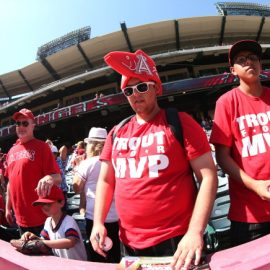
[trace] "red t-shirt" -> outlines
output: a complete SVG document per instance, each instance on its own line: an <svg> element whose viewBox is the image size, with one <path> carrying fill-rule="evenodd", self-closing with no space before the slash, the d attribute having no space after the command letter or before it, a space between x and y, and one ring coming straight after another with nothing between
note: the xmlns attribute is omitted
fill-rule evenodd
<svg viewBox="0 0 270 270"><path fill-rule="evenodd" d="M111 131L106 142L102 153L99 159L104 160L112 161L115 171L116 186L115 189L115 198L117 211L120 219L120 238L123 243L134 248L140 249L152 246L172 237L185 234L187 230L196 197L196 190L190 169L188 160L194 159L211 150L210 149L206 136L201 128L190 116L185 113L178 113L182 123L185 148L186 154L168 126L164 110L161 110L155 118L144 124L139 124L134 117L118 131L112 147Z"/></svg>
<svg viewBox="0 0 270 270"><path fill-rule="evenodd" d="M24 227L34 227L44 224L46 217L41 208L32 206L33 201L37 200L38 196L35 190L40 179L47 175L59 173L61 172L48 145L42 141L37 139L33 139L24 144L20 143L20 140L17 140L16 144L11 148L7 155L7 161L6 176L8 177L12 204L16 219L17 225Z"/></svg>
<svg viewBox="0 0 270 270"><path fill-rule="evenodd" d="M220 97L216 104L214 123L210 141L211 143L224 145L230 147L232 157L239 166L242 169L252 178L260 180L270 180L270 136L269 132L270 126L270 88L264 88L261 97L254 97L248 96L236 87ZM262 200L260 197L250 190L244 187L237 181L230 178L229 181L230 188L231 206L229 212L229 219L236 221L253 223L262 222L270 222L270 202Z"/></svg>

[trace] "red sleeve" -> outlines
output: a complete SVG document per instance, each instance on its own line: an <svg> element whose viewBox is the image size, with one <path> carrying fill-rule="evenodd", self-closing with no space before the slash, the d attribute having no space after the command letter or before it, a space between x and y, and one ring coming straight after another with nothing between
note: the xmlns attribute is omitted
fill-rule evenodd
<svg viewBox="0 0 270 270"><path fill-rule="evenodd" d="M184 145L187 156L188 159L191 160L196 158L210 151L210 146L208 142L207 137L201 126L189 115L187 113L181 112L179 114L181 121L183 131Z"/></svg>
<svg viewBox="0 0 270 270"><path fill-rule="evenodd" d="M109 133L105 142L102 152L100 156L100 160L109 161L111 160L112 148L112 144L113 140L112 136L116 126L109 132Z"/></svg>
<svg viewBox="0 0 270 270"><path fill-rule="evenodd" d="M230 100L228 95L224 94L216 103L214 118L214 121L210 138L210 143L215 144L219 144L231 147L232 143L232 134L230 118L231 119L230 105L232 101Z"/></svg>

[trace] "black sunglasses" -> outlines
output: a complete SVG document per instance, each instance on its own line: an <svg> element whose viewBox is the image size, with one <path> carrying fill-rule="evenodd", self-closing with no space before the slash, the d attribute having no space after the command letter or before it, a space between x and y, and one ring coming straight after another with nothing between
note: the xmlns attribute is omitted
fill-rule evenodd
<svg viewBox="0 0 270 270"><path fill-rule="evenodd" d="M28 121L16 121L15 125L18 127L20 126L27 127L28 127L29 123Z"/></svg>
<svg viewBox="0 0 270 270"><path fill-rule="evenodd" d="M257 55L253 54L250 54L246 56L239 56L235 57L234 62L235 64L244 65L247 61L248 60L252 61L254 62L259 61L259 57Z"/></svg>
<svg viewBox="0 0 270 270"><path fill-rule="evenodd" d="M153 82L143 82L133 86L129 86L123 89L122 90L125 96L129 97L133 95L134 91L135 90L136 90L140 93L144 93L148 91L149 89L149 85L155 85L155 83Z"/></svg>

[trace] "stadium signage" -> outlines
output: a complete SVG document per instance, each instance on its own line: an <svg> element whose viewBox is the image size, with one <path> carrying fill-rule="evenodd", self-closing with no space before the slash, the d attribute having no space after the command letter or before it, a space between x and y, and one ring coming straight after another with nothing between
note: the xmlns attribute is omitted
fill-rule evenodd
<svg viewBox="0 0 270 270"><path fill-rule="evenodd" d="M39 115L35 118L37 125L42 126L50 123L77 116L81 114L96 110L101 110L105 108L105 107L109 109L109 106L117 106L121 104L127 103L127 99L125 97L122 93L118 93L113 95L105 96L99 99L94 99L83 102L55 110ZM179 93L186 93L194 91L194 90L199 91L202 89L210 89L216 86L220 86L229 85L233 86L238 84L238 78L229 73L222 74L204 77L182 80L163 84L163 96ZM11 125L0 129L0 137L1 139L7 136L11 135L15 133L15 126ZM270 77L270 71L262 71L260 77L262 81L269 81Z"/></svg>

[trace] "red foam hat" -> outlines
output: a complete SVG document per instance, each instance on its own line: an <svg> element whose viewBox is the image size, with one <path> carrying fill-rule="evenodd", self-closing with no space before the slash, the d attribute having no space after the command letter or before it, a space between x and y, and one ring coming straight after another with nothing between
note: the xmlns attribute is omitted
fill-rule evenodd
<svg viewBox="0 0 270 270"><path fill-rule="evenodd" d="M64 194L62 190L58 187L54 185L53 185L51 189L51 190L50 194L44 197L40 196L39 196L38 200L35 201L31 204L34 206L35 206L46 203L52 203L56 201L64 200Z"/></svg>
<svg viewBox="0 0 270 270"><path fill-rule="evenodd" d="M134 53L120 51L116 51L108 53L104 58L105 62L113 69L122 75L121 88L122 89L126 87L128 82L131 78L136 78L143 82L148 81L154 81L158 86L157 96L162 94L162 84L158 74L154 60L147 55L146 53L141 50L138 50Z"/></svg>
<svg viewBox="0 0 270 270"><path fill-rule="evenodd" d="M22 109L18 112L14 113L12 117L15 121L21 116L25 117L26 118L34 120L34 116L31 110L24 108Z"/></svg>

